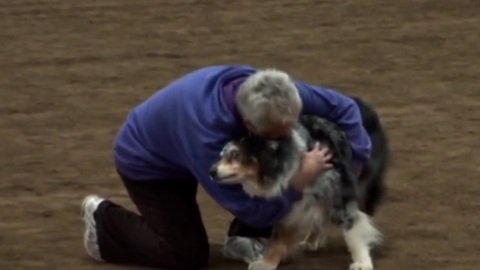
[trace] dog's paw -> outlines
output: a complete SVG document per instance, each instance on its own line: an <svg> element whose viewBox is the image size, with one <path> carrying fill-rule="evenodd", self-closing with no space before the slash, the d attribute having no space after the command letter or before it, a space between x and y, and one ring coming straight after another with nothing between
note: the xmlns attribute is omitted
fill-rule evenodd
<svg viewBox="0 0 480 270"><path fill-rule="evenodd" d="M374 269L372 264L370 263L365 263L355 262L350 265L349 270L372 270Z"/></svg>
<svg viewBox="0 0 480 270"><path fill-rule="evenodd" d="M267 262L264 260L257 260L259 261L255 261L249 264L248 270L275 270L277 267L278 266Z"/></svg>
<svg viewBox="0 0 480 270"><path fill-rule="evenodd" d="M306 251L317 251L319 249L320 245L320 243L318 242L312 242L314 243L303 241L305 242L300 243L300 246L301 250Z"/></svg>
<svg viewBox="0 0 480 270"><path fill-rule="evenodd" d="M321 248L325 247L327 244L327 242L326 237L321 237L323 238L317 239L314 241L304 241L300 243L300 246L301 250L306 251L316 251Z"/></svg>

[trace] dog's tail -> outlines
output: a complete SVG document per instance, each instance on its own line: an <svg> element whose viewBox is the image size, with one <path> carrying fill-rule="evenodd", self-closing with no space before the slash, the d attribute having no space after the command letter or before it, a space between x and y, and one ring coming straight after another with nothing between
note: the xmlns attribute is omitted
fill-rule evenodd
<svg viewBox="0 0 480 270"><path fill-rule="evenodd" d="M371 157L364 167L359 177L359 184L362 195L360 195L363 199L362 206L362 210L370 216L374 215L379 205L386 196L387 190L384 180L391 164L392 156L391 150L389 144L389 140L388 135L382 124L378 115L372 107L364 101L357 97L353 97L360 109L364 126L370 136L372 143L372 152Z"/></svg>

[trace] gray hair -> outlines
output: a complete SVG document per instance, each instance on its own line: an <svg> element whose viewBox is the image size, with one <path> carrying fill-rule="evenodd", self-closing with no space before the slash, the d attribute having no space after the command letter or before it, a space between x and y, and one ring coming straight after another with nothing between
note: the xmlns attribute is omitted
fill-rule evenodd
<svg viewBox="0 0 480 270"><path fill-rule="evenodd" d="M284 123L296 121L302 108L302 102L294 82L287 73L274 69L266 69L258 71L252 75L242 84L236 97L236 101L238 109L243 118L251 123L259 130L263 130L269 123Z"/></svg>

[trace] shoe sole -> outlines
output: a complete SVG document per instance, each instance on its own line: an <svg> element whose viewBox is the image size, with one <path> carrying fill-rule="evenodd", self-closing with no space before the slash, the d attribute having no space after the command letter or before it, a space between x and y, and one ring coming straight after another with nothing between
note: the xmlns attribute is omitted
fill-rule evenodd
<svg viewBox="0 0 480 270"><path fill-rule="evenodd" d="M100 256L100 254L93 253L90 249L89 244L87 239L89 239L89 235L90 231L87 229L88 225L87 217L86 213L87 211L87 207L89 203L94 202L98 200L102 200L102 198L96 195L87 195L83 200L81 206L81 216L85 224L86 228L83 234L83 238L84 246L86 251L89 256L97 261L103 261Z"/></svg>
<svg viewBox="0 0 480 270"><path fill-rule="evenodd" d="M86 213L86 208L89 202L95 200L100 200L101 198L99 196L95 195L89 195L85 197L82 202L80 212L81 217L84 218Z"/></svg>

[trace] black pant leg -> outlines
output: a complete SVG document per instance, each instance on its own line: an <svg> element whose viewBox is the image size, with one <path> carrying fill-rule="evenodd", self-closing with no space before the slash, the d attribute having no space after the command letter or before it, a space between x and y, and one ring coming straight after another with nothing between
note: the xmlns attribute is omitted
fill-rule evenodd
<svg viewBox="0 0 480 270"><path fill-rule="evenodd" d="M228 234L229 237L234 236L239 236L253 238L270 238L270 237L272 233L272 227L262 228L258 228L252 227L248 225L236 218L234 218L231 222L229 227Z"/></svg>
<svg viewBox="0 0 480 270"><path fill-rule="evenodd" d="M108 200L101 203L95 214L99 247L102 258L108 262L123 264L131 264L182 270L198 269L208 265L209 247L207 234L201 218L200 210L196 201L197 185L196 180L172 180L138 181L122 178L130 197L140 213L140 216Z"/></svg>

